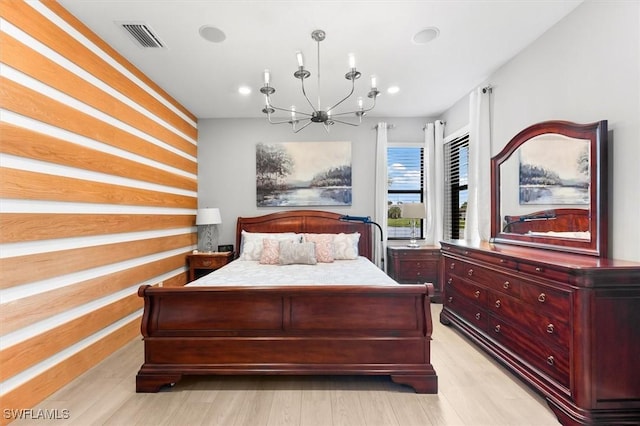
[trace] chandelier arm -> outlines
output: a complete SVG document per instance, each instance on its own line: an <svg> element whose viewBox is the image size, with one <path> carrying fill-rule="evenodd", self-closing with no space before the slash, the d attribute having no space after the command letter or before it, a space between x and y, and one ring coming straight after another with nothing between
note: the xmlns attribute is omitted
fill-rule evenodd
<svg viewBox="0 0 640 426"><path fill-rule="evenodd" d="M347 125L354 126L359 126L361 123L361 117L359 123L352 123L340 120L333 119L334 122Z"/></svg>
<svg viewBox="0 0 640 426"><path fill-rule="evenodd" d="M350 97L351 97L354 92L355 88L355 79L353 79L352 82L352 86L351 90L348 95L341 100L326 111L331 111L334 109Z"/></svg>
<svg viewBox="0 0 640 426"><path fill-rule="evenodd" d="M277 110L285 112L294 112L297 114L304 115L310 117L313 115L302 111L301 111L278 107L270 103L269 106L274 109Z"/></svg>
<svg viewBox="0 0 640 426"><path fill-rule="evenodd" d="M294 130L294 133L297 133L305 128L310 124L313 122L309 119L306 124L303 125L303 126L296 130Z"/></svg>
<svg viewBox="0 0 640 426"><path fill-rule="evenodd" d="M361 110L349 111L330 115L333 117L355 114L362 113L362 115L367 112L373 110L376 104L376 99L374 96L372 106L366 109Z"/></svg>
<svg viewBox="0 0 640 426"><path fill-rule="evenodd" d="M313 104L308 97L305 90L304 83L304 79L301 79L302 92L305 98L311 107L313 111L317 113L318 110L313 106ZM309 115L311 114L306 114Z"/></svg>

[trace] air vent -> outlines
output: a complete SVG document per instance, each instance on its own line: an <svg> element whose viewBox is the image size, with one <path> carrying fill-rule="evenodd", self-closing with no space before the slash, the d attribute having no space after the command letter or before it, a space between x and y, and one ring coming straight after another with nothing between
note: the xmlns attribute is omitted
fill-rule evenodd
<svg viewBox="0 0 640 426"><path fill-rule="evenodd" d="M157 35L155 35L151 28L144 23L125 22L118 23L141 48L165 48L164 44Z"/></svg>

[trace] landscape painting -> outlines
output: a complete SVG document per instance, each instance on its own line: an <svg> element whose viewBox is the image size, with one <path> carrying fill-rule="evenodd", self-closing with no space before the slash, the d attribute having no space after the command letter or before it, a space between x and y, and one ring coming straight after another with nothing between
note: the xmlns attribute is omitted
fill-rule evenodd
<svg viewBox="0 0 640 426"><path fill-rule="evenodd" d="M258 143L256 147L256 190L258 207L284 206L288 207L309 206L347 206L352 204L351 142L284 142L267 144Z"/></svg>
<svg viewBox="0 0 640 426"><path fill-rule="evenodd" d="M519 186L520 190L520 204L564 204L582 205L590 203L590 155L589 150L590 144L588 140L575 139L553 134L541 136L531 140L520 148Z"/></svg>

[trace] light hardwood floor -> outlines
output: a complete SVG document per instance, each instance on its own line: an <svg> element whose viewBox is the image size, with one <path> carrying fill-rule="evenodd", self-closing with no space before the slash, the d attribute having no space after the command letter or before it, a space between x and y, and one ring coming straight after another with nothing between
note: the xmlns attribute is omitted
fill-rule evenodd
<svg viewBox="0 0 640 426"><path fill-rule="evenodd" d="M69 420L51 420L57 424L72 425L314 425L322 426L343 425L349 426L364 425L471 425L476 426L521 425L542 426L559 424L543 399L453 330L440 324L438 320L441 305L432 305L434 328L432 347L432 362L439 378L439 391L437 395L421 395L402 385L395 384L387 377L325 377L231 376L185 378L169 391L152 394L135 394L135 376L143 360L142 341L136 339L95 367L42 402L34 409L69 410ZM11 425L46 424L46 420L17 420Z"/></svg>

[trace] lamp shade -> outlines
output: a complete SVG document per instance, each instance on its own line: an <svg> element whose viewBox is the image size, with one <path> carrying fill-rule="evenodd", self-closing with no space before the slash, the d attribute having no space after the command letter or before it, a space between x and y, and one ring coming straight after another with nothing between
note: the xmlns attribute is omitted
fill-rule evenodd
<svg viewBox="0 0 640 426"><path fill-rule="evenodd" d="M402 205L402 218L418 219L425 218L426 214L425 205L424 203L406 203Z"/></svg>
<svg viewBox="0 0 640 426"><path fill-rule="evenodd" d="M222 223L221 218L220 212L218 208L203 208L197 210L196 225L203 225L220 224Z"/></svg>

